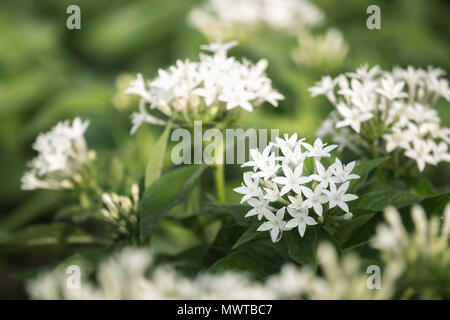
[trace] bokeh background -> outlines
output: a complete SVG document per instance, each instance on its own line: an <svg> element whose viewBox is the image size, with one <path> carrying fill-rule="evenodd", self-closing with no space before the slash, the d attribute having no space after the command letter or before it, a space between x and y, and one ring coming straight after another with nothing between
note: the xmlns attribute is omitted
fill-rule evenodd
<svg viewBox="0 0 450 320"><path fill-rule="evenodd" d="M92 122L86 136L90 148L95 149L100 159L115 157L129 179L137 180L142 176L147 160L154 151L149 148L161 132L163 128L143 126L134 137L129 134L131 126L129 115L137 106L137 100L122 93L130 78L140 71L147 79L155 76L158 69L171 65L179 58L197 59L200 45L209 42L202 34L186 22L187 13L202 1L186 0L82 0L17 0L0 2L0 239L10 233L32 223L51 221L66 198L64 193L47 191L25 192L20 190L20 178L29 159L34 156L31 145L39 132L48 130L58 121L79 116ZM376 64L390 70L394 65L422 67L433 65L450 72L450 21L449 16L450 2L446 0L413 0L368 1L344 0L336 1L317 0L313 1L325 14L325 23L315 31L320 32L331 26L338 27L350 48L343 64L331 71L296 65L289 55L297 43L295 38L275 32L258 33L242 42L230 52L237 57L245 56L254 61L265 57L269 62L268 72L275 88L287 96L278 109L265 105L242 118L238 125L244 128L279 128L281 132L298 132L301 136L312 137L316 128L332 108L324 98L311 98L306 90L323 75L355 70L361 63ZM25 298L22 279L40 267L56 262L67 254L67 248L41 247L10 250L3 247L0 251L0 298ZM161 251L171 252L195 240L192 234L175 225L164 225L160 241ZM439 191L444 191L450 180L449 164L442 164L437 167L427 169L426 174ZM366 25L366 7L375 3L381 7L381 30L367 30ZM72 3L81 7L81 30L67 30L66 25L66 9ZM240 169L227 166L228 198L231 203L237 201L230 190L241 182ZM450 113L448 103L441 101L438 107L444 126L450 126ZM117 169L105 167L104 174ZM84 248L70 248L75 253Z"/></svg>

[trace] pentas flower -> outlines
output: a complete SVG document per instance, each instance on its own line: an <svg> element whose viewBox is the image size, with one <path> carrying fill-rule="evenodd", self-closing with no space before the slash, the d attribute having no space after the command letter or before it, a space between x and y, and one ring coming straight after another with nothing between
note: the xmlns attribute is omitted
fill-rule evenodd
<svg viewBox="0 0 450 320"><path fill-rule="evenodd" d="M298 47L294 49L291 56L298 65L316 69L328 70L337 68L342 64L347 54L349 48L341 32L335 28L330 28L322 35L312 35L311 33L302 31L298 37Z"/></svg>
<svg viewBox="0 0 450 320"><path fill-rule="evenodd" d="M191 11L188 18L190 23L211 39L229 39L239 37L246 37L254 31L263 28L268 28L294 34L301 30L308 29L317 25L323 20L324 16L320 9L308 0L229 0L225 1L219 0L206 0L202 5Z"/></svg>
<svg viewBox="0 0 450 320"><path fill-rule="evenodd" d="M190 128L195 120L203 121L205 124L230 121L237 117L236 109L240 108L250 112L265 101L277 107L279 101L285 97L272 88L271 81L265 74L267 60L261 60L255 64L245 59L239 62L236 58L227 56L227 51L238 43L234 41L227 43L214 43L200 47L205 51L212 54L201 53L198 62L184 61L178 60L175 65L165 70L159 70L157 78L146 82L140 73L131 83L124 93L140 96L139 111L132 114L133 134L143 123L164 124L167 118L173 119L177 125ZM153 112L150 115L149 109Z"/></svg>
<svg viewBox="0 0 450 320"><path fill-rule="evenodd" d="M428 216L422 207L418 205L413 206L411 210L411 219L413 223L413 227L407 229L406 225L402 221L402 217L405 217L405 213L400 214L395 208L391 207L387 208L384 213L385 221L377 226L375 235L370 241L370 245L376 249L381 250L381 257L386 261L399 264L404 268L405 272L402 276L402 283L408 284L409 283L419 285L422 290L425 279L433 278L437 281L432 283L440 283L439 278L448 282L448 271L450 267L450 249L449 245L450 237L450 205L448 202L443 211L442 215L436 214L437 215ZM406 289L411 286L405 285Z"/></svg>
<svg viewBox="0 0 450 320"><path fill-rule="evenodd" d="M29 162L29 169L23 176L21 181L23 190L39 189L71 189L81 182L83 170L95 156L95 153L89 151L86 142L84 138L84 134L89 124L89 121L83 121L77 117L72 123L68 120L59 123L47 133L40 133L33 145L33 149L38 152L37 156Z"/></svg>
<svg viewBox="0 0 450 320"><path fill-rule="evenodd" d="M440 162L449 161L450 155L447 151L450 140L450 128L440 126L441 120L434 106L441 97L448 101L450 100L450 91L447 80L442 78L445 73L440 68L416 69L410 66L405 69L395 67L391 72L383 71L377 66L370 68L365 64L353 73L343 74L334 79L328 76L323 77L315 86L309 89L312 96L325 95L336 108L317 133L321 137L331 136L333 142L341 142L355 151L357 148L353 142L360 139L367 147L375 141L371 151L380 151L385 154L393 152L398 153L415 161L419 170L423 171L427 164L436 165ZM353 133L348 131L349 127Z"/></svg>
<svg viewBox="0 0 450 320"><path fill-rule="evenodd" d="M330 161L331 153L338 145L328 145L317 138L312 146L295 134L291 136L285 135L284 139L277 138L261 152L255 149L250 152L250 161L241 165L252 169L244 173L244 182L241 187L235 188L234 191L243 195L241 203L247 202L252 208L244 217L257 216L258 220L263 221L257 231L270 231L272 241L276 242L281 239L283 232L296 229L302 238L308 228L324 221L325 216L329 217L329 209L337 206L343 211L345 219L350 218L348 203L358 197L354 195L346 193L351 180L360 178L359 176L351 173L355 165L355 162L345 165L338 159Z"/></svg>

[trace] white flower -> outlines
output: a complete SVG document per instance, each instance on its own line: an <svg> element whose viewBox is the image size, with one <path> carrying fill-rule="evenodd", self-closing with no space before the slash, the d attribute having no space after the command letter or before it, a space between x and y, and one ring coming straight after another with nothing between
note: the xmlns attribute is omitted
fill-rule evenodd
<svg viewBox="0 0 450 320"><path fill-rule="evenodd" d="M74 188L75 184L81 182L80 174L85 166L91 161L94 155L87 148L86 142L84 138L84 134L89 124L89 121L83 121L79 118L75 118L71 125L69 120L58 123L53 129L46 133L41 133L37 138L32 148L37 151L38 155L29 163L30 169L26 172L22 178L22 189L26 190L35 189L69 189Z"/></svg>
<svg viewBox="0 0 450 320"><path fill-rule="evenodd" d="M326 195L324 195L324 194L326 190L325 190L323 185L318 185L313 192L310 188L302 186L301 191L302 189L302 193L306 198L304 201L304 205L308 208L313 208L317 215L322 216L323 210L322 204L323 206L323 204L329 201Z"/></svg>
<svg viewBox="0 0 450 320"><path fill-rule="evenodd" d="M401 148L402 149L409 149L409 143L412 137L411 136L408 131L405 131L398 128L393 128L392 133L393 134L387 134L383 135L383 136L386 141L386 151L388 152L392 152L393 150Z"/></svg>
<svg viewBox="0 0 450 320"><path fill-rule="evenodd" d="M299 210L294 209L288 207L287 209L289 214L294 218L290 220L286 223L286 228L291 229L298 227L298 231L301 237L303 237L306 229L307 224L308 225L316 225L317 223L313 218L308 216L308 209L304 207Z"/></svg>
<svg viewBox="0 0 450 320"><path fill-rule="evenodd" d="M339 128L349 126L358 133L360 133L361 123L373 118L373 114L369 113L370 112L365 112L358 108L350 108L343 104L338 104L337 108L339 112L345 119L337 122L336 127Z"/></svg>
<svg viewBox="0 0 450 320"><path fill-rule="evenodd" d="M313 147L309 144L305 143L301 144L308 150L308 157L330 157L330 152L336 148L337 148L337 145L331 145L327 146L326 142L325 145L319 137L315 141Z"/></svg>
<svg viewBox="0 0 450 320"><path fill-rule="evenodd" d="M265 222L258 227L257 231L269 231L270 229L270 235L273 242L277 242L281 239L282 233L286 228L286 222L283 220L286 208L284 207L277 211L275 216L272 212L267 213L265 216L268 220L269 221Z"/></svg>
<svg viewBox="0 0 450 320"><path fill-rule="evenodd" d="M433 142L432 146L434 159L435 163L438 163L442 161L449 162L450 162L450 154L448 151L448 146L445 142L441 142L438 144L437 144Z"/></svg>
<svg viewBox="0 0 450 320"><path fill-rule="evenodd" d="M287 165L282 165L282 169L285 176L283 177L276 177L272 180L276 183L283 185L280 194L281 196L287 193L292 190L298 194L302 193L300 185L309 182L311 178L302 176L303 164L296 167L294 171Z"/></svg>
<svg viewBox="0 0 450 320"><path fill-rule="evenodd" d="M341 161L337 158L336 157L333 167L335 179L330 180L330 182L338 182L343 183L349 180L357 179L361 178L357 175L351 173L353 170L355 166L356 162L354 161L346 165L343 165Z"/></svg>
<svg viewBox="0 0 450 320"><path fill-rule="evenodd" d="M270 201L271 202L275 202L279 200L280 198L280 192L277 184L276 183L272 183L272 188L264 188L265 193L264 198Z"/></svg>
<svg viewBox="0 0 450 320"><path fill-rule="evenodd" d="M364 82L373 80L377 75L381 73L381 70L379 66L375 66L369 69L369 68L368 64L365 64L356 70L356 73L347 73L347 75L351 78L355 78L363 81Z"/></svg>
<svg viewBox="0 0 450 320"><path fill-rule="evenodd" d="M424 171L426 163L435 164L435 160L431 154L431 150L432 146L425 141L415 138L412 143L412 148L408 148L405 152L405 156L406 156L415 160L420 171Z"/></svg>
<svg viewBox="0 0 450 320"><path fill-rule="evenodd" d="M244 195L241 201L241 203L242 203L250 199L250 198L259 196L260 192L258 179L253 179L249 173L245 173L244 176L244 182L241 187L238 187L233 190L236 192Z"/></svg>
<svg viewBox="0 0 450 320"><path fill-rule="evenodd" d="M145 106L149 105L151 110L157 109L165 117L173 119L176 124L189 127L196 120L211 122L221 117L228 115L230 110L240 108L250 112L256 107L267 101L276 107L284 97L272 88L271 81L265 74L267 63L266 59L254 64L247 60L239 61L233 57L227 57L227 51L238 43L234 41L227 43L212 43L200 48L212 52L212 55L200 54L199 62L184 61L178 60L175 65L165 70L159 70L156 78L146 84L141 74L138 74L137 79L130 82L130 86L126 89L125 93L140 96L139 112L132 114L133 134L143 122L155 124L164 124L166 120L154 117Z"/></svg>
<svg viewBox="0 0 450 320"><path fill-rule="evenodd" d="M330 182L340 182L335 176L335 166L334 164L330 166L326 170L324 167L319 161L315 161L316 171L317 169L317 174L313 174L310 178L318 182L324 187L326 188ZM343 179L344 182L348 179ZM340 161L337 159L336 157L336 161ZM353 168L349 171L351 172Z"/></svg>
<svg viewBox="0 0 450 320"><path fill-rule="evenodd" d="M251 35L254 31L266 27L291 34L295 34L300 30L305 30L317 25L323 20L323 13L314 4L307 0L229 0L225 1L219 0L207 0L200 6L192 10L189 15L188 19L190 23L201 31L210 39L229 39L238 36L243 37L247 35Z"/></svg>
<svg viewBox="0 0 450 320"><path fill-rule="evenodd" d="M318 131L321 137L328 136L333 142L337 142L342 148L346 146L354 152L360 154L362 150L372 154L379 149L379 143L370 146L370 141L384 140L383 146L386 153L401 151L395 155L397 166L404 159L398 159L399 155L408 157L416 161L420 171L424 170L426 163L435 165L442 161L449 161L445 155L444 144L450 144L450 129L440 125L441 120L438 113L433 107L441 96L448 100L449 94L448 80L440 78L445 74L442 69L430 67L426 70L409 66L405 69L395 66L391 72L382 71L377 65L371 69L365 64L354 73L338 76L335 80L339 86L338 95L334 95L334 84L330 85L331 78L325 76L324 87L327 85L333 97L330 101L336 108L337 112L332 114ZM309 89L313 96L325 92L319 87L313 87ZM435 156L433 151L439 145L443 156ZM349 127L356 133L351 136L343 130ZM337 129L332 129L333 124Z"/></svg>
<svg viewBox="0 0 450 320"><path fill-rule="evenodd" d="M286 207L288 208L292 208L298 210L299 210L304 207L304 203L301 195L297 195L296 197L288 196L288 197L290 204Z"/></svg>
<svg viewBox="0 0 450 320"><path fill-rule="evenodd" d="M257 215L259 219L269 220L269 224L263 224L264 228L275 223L273 211L283 212L287 209L291 213L298 211L302 214L297 217L300 235L305 231L302 222L304 218L306 225L313 225L310 219L303 216L311 207L320 217L327 213L322 206L330 201L325 191L328 186L338 187L352 179L360 178L356 175L351 173L355 165L355 161L345 166L337 159L332 165L325 167L320 158L331 156L330 152L338 145L326 145L318 138L312 146L304 142L304 138L299 140L296 133L291 136L285 135L283 139L278 138L261 152L256 149L250 150L251 160L243 165L252 169L244 173L244 184L240 187L233 190L244 195L241 202L246 202L253 207L246 215L246 217ZM305 161L312 156L315 163L313 167L305 166ZM277 241L282 237L278 233L276 238L271 238ZM278 150L282 150L281 155L275 156ZM352 215L347 215L345 219L350 219ZM344 201L351 201L345 197Z"/></svg>
<svg viewBox="0 0 450 320"><path fill-rule="evenodd" d="M246 217L257 215L259 221L260 220L261 220L263 216L270 215L271 211L268 209L270 200L264 200L260 194L258 198L259 199L251 198L246 202L253 207L245 216Z"/></svg>
<svg viewBox="0 0 450 320"><path fill-rule="evenodd" d="M407 94L403 92L403 90L405 83L406 82L400 81L396 83L393 77L388 75L385 79L381 79L381 88L377 89L376 91L390 100L407 97Z"/></svg>
<svg viewBox="0 0 450 320"><path fill-rule="evenodd" d="M349 48L342 33L337 28L330 28L326 30L325 34L314 35L309 32L300 31L300 35L297 37L298 43L298 47L293 50L292 57L295 62L301 66L305 66L310 68L323 69L335 69L342 64L347 54Z"/></svg>
<svg viewBox="0 0 450 320"><path fill-rule="evenodd" d="M356 195L350 194L345 194L349 186L350 181L347 181L337 188L335 184L332 181L330 184L330 190L323 190L323 192L327 195L330 209L336 206L336 205L346 212L350 212L347 204L345 203L354 200L358 198Z"/></svg>

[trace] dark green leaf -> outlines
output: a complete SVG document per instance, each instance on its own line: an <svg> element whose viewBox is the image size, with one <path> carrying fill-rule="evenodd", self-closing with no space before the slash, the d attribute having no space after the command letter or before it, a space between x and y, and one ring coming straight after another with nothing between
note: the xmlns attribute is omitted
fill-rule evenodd
<svg viewBox="0 0 450 320"><path fill-rule="evenodd" d="M233 246L240 237L241 237L246 228L235 225L224 225L219 231L215 239L209 248L202 260L202 266L209 267L213 264L218 260L224 257L231 252Z"/></svg>
<svg viewBox="0 0 450 320"><path fill-rule="evenodd" d="M302 237L296 232L291 232L286 235L285 240L287 244L288 248L288 253L290 258L301 265L309 265L315 268L316 266L316 253L317 245L319 240L319 236L317 228L312 227L307 229L303 237Z"/></svg>
<svg viewBox="0 0 450 320"><path fill-rule="evenodd" d="M163 216L169 212L171 208L185 201L191 189L206 167L205 165L198 166L196 165L179 168L166 173L153 183L149 188L144 191L139 211L140 219L140 224L141 238L143 239L147 237L152 229L160 220Z"/></svg>
<svg viewBox="0 0 450 320"><path fill-rule="evenodd" d="M381 190L367 193L362 195L357 199L349 203L350 212L354 212L359 210L382 211L388 206L392 206L396 208L401 208L419 202L420 200L418 197L407 192L398 190Z"/></svg>
<svg viewBox="0 0 450 320"><path fill-rule="evenodd" d="M379 158L367 161L362 163L358 165L353 169L352 173L360 176L360 178L358 179L351 180L347 193L354 193L363 185L367 178L367 177L372 170L377 166L386 161L390 157L382 157L384 158Z"/></svg>
<svg viewBox="0 0 450 320"><path fill-rule="evenodd" d="M42 225L34 225L11 235L9 237L2 245L11 246L27 246L50 245L73 244L108 244L108 240L96 238L75 226L63 223L52 223L54 224Z"/></svg>
<svg viewBox="0 0 450 320"><path fill-rule="evenodd" d="M371 220L376 213L371 212L373 213L363 214L354 217L349 221L339 227L339 228L334 235L340 243L345 243L351 239L354 234L360 231L361 227L365 225L367 222Z"/></svg>
<svg viewBox="0 0 450 320"><path fill-rule="evenodd" d="M163 170L164 159L167 147L169 133L170 133L171 123L169 120L164 131L156 143L153 147L154 153L153 151L147 164L145 178L145 188L147 188L155 181L161 176L162 168Z"/></svg>
<svg viewBox="0 0 450 320"><path fill-rule="evenodd" d="M268 232L265 232L257 231L258 227L262 224L258 222L254 224L249 228L247 230L237 241L234 245L232 249L234 249L244 244L254 240L264 238L268 236Z"/></svg>
<svg viewBox="0 0 450 320"><path fill-rule="evenodd" d="M247 205L210 205L196 214L196 215L211 214L230 214L238 225L248 227L253 225L257 221L256 217L245 218L245 214L253 208Z"/></svg>
<svg viewBox="0 0 450 320"><path fill-rule="evenodd" d="M443 211L445 207L450 201L450 192L446 192L441 194L429 197L426 198L421 201L421 204L427 213L431 215L439 214Z"/></svg>
<svg viewBox="0 0 450 320"><path fill-rule="evenodd" d="M249 249L243 249L234 252L219 260L210 267L209 272L221 272L228 271L247 272L259 279L263 279L272 274L279 272L281 265L281 261L277 256L270 252L263 253Z"/></svg>
<svg viewBox="0 0 450 320"><path fill-rule="evenodd" d="M405 181L407 182L408 190L412 193L420 197L426 197L435 195L436 193L433 187L428 179L419 177L410 177Z"/></svg>

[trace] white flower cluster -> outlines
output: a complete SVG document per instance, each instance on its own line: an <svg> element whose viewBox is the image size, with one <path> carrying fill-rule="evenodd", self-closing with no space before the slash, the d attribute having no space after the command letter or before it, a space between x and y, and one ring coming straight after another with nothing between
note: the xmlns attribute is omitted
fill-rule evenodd
<svg viewBox="0 0 450 320"><path fill-rule="evenodd" d="M252 171L245 172L243 177L244 181L241 187L235 188L234 191L244 195L241 202L247 202L252 208L245 217L257 216L259 220L265 219L257 231L270 231L272 241L276 242L281 239L283 231L297 228L299 233L302 238L307 227L318 223L309 214L312 210L321 220L324 212L323 206L327 204L329 209L337 206L346 212L345 219L351 218L347 202L354 200L358 196L346 193L351 179L359 179L358 175L351 173L355 165L355 161L344 166L338 158L326 168L320 159L331 157L330 152L338 146L322 144L321 138L316 139L313 146L307 143L303 139L297 140L297 135L295 134L290 137L286 135L284 139L278 138L264 149L262 153L255 149L250 150L251 161L242 165L246 167L253 167ZM313 162L311 172L306 172L305 168L308 161ZM286 210L290 217L288 221L284 219Z"/></svg>
<svg viewBox="0 0 450 320"><path fill-rule="evenodd" d="M324 270L324 276L318 276L308 267L298 268L288 264L282 268L281 272L270 277L264 282L257 282L250 279L245 273L229 272L214 274L202 274L192 279L185 277L178 273L172 268L165 266L154 266L151 253L146 249L140 249L129 247L124 249L100 264L97 271L97 280L95 284L83 278L79 289L71 289L67 287L67 283L65 270L57 269L52 272L44 273L27 283L27 290L31 298L48 300L61 299L69 300L74 299L90 300L94 299L123 300L133 299L140 300L161 300L174 299L197 300L207 299L214 300L239 300L308 299L390 299L393 294L393 285L398 272L387 266L383 271L383 287L379 290L371 290L366 287L367 275L360 271L362 261L356 256L345 255L340 262L333 247L327 244L321 244L318 249L319 263Z"/></svg>
<svg viewBox="0 0 450 320"><path fill-rule="evenodd" d="M219 0L208 0L201 6L192 10L189 16L189 22L197 28L210 39L230 39L234 38L245 37L247 33L265 26L275 30L279 30L290 33L296 33L300 30L305 30L317 25L322 22L324 16L320 9L308 0L229 0L225 1Z"/></svg>
<svg viewBox="0 0 450 320"><path fill-rule="evenodd" d="M102 194L102 200L105 208L101 209L101 213L105 220L116 227L119 234L126 235L131 235L132 232L138 228L139 188L137 184L133 184L131 188L131 198L127 196L119 195L115 193L110 194L106 193Z"/></svg>
<svg viewBox="0 0 450 320"><path fill-rule="evenodd" d="M95 157L94 153L89 151L84 138L84 134L89 124L89 121L83 121L78 117L73 120L72 124L67 120L59 123L47 133L41 133L37 138L32 148L38 152L38 156L33 159L29 164L30 169L24 174L21 181L23 190L40 189L69 189L74 188L75 184L80 182L82 169L87 164Z"/></svg>
<svg viewBox="0 0 450 320"><path fill-rule="evenodd" d="M234 41L227 43L214 43L200 47L204 50L212 52L212 55L200 54L200 62L194 62L178 60L175 65L166 70L160 70L157 78L149 82L145 82L142 75L138 74L137 79L132 81L125 93L137 95L141 97L139 111L132 115L133 128L132 133L136 131L141 124L145 122L164 125L164 121L149 114L146 105L150 104L150 109L156 109L167 117L171 118L185 126L192 126L193 120L201 120L209 122L227 117L229 110L239 107L250 112L257 106L266 101L276 106L283 96L272 88L271 81L265 74L267 60L262 60L255 64L245 59L241 62L235 58L227 56L227 51L238 43Z"/></svg>
<svg viewBox="0 0 450 320"><path fill-rule="evenodd" d="M435 165L442 161L450 162L450 155L447 150L450 139L450 129L446 127L441 127L439 114L433 107L440 97L450 101L450 91L447 80L442 78L444 71L438 68L416 69L410 66L405 69L397 67L391 72L384 72L377 66L370 68L365 64L355 72L341 75L334 79L326 75L309 90L312 96L325 95L338 110L338 118L335 124L336 128L350 127L365 140L383 139L385 152L389 153L396 150L402 151L405 156L415 160L420 171L424 170L426 163Z"/></svg>
<svg viewBox="0 0 450 320"><path fill-rule="evenodd" d="M335 28L329 28L324 35L313 36L313 35L307 32L303 32L298 38L298 42L299 46L293 50L292 55L293 60L299 65L317 69L327 70L339 67L343 63L348 51L348 46L341 32Z"/></svg>
<svg viewBox="0 0 450 320"><path fill-rule="evenodd" d="M422 274L427 269L432 270L436 273L442 271L448 278L448 271L450 267L450 249L449 245L450 235L450 204L447 204L442 217L434 216L428 219L422 207L418 206L414 206L411 211L411 215L414 226L414 233L408 233L402 222L399 212L394 208L390 208L386 209L384 215L387 222L377 226L376 233L371 240L372 247L382 251L384 255L384 259L390 261L396 261L401 264L410 272L416 271ZM437 275L433 273L433 278Z"/></svg>

